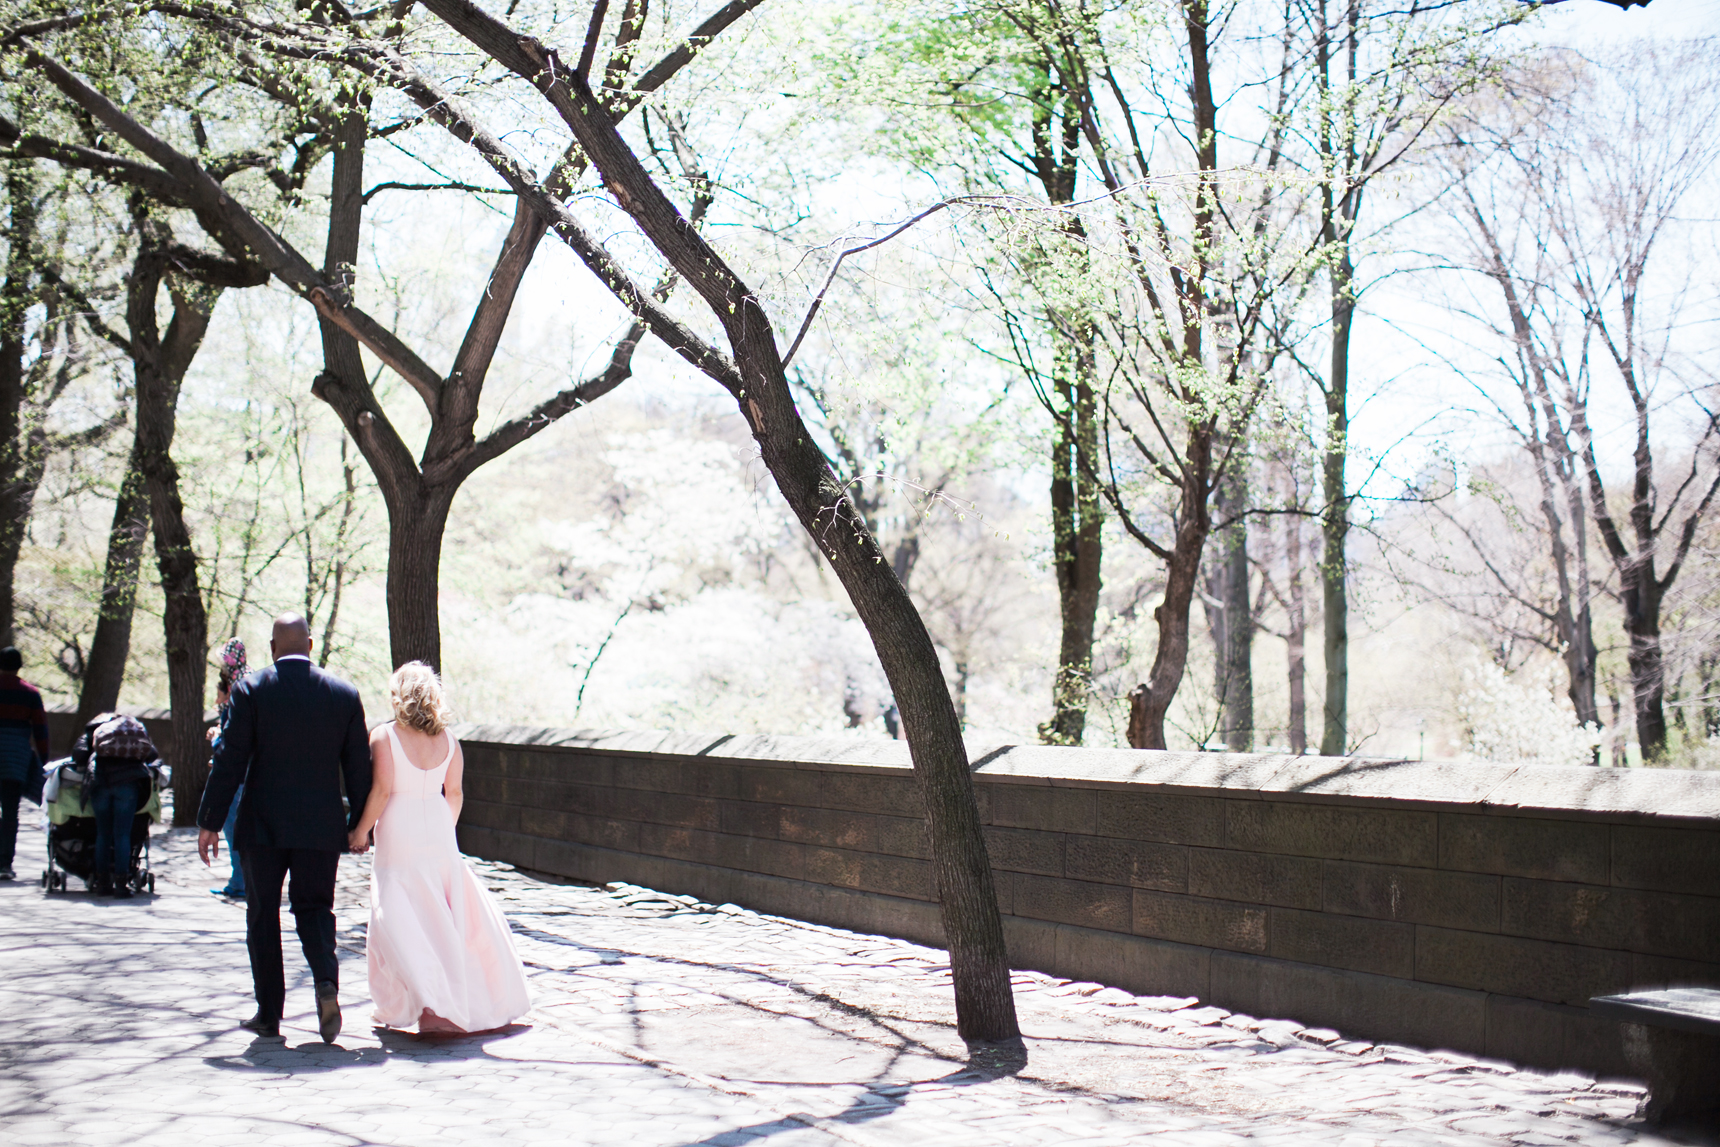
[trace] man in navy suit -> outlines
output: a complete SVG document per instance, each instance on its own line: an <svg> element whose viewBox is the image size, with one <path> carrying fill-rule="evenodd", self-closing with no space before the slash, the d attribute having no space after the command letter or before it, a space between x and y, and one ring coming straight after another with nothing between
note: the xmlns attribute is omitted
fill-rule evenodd
<svg viewBox="0 0 1720 1147"><path fill-rule="evenodd" d="M350 830L361 815L372 784L372 765L361 699L355 688L311 664L311 637L304 617L290 612L275 619L270 643L274 666L253 673L232 686L230 719L217 748L198 814L199 854L207 866L219 853L220 835L236 790L244 784L234 836L247 888L247 941L258 1011L240 1026L262 1036L278 1036L285 995L279 909L282 884L290 876L287 896L303 951L313 973L320 1035L331 1043L341 1028L333 902L338 862Z"/></svg>

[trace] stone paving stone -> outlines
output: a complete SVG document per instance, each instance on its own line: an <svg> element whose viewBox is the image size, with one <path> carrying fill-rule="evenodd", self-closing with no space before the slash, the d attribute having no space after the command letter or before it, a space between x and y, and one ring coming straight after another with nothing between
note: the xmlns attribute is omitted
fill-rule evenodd
<svg viewBox="0 0 1720 1147"><path fill-rule="evenodd" d="M860 1147L1145 1143L1200 1147L1301 1143L1365 1145L1656 1144L1699 1140L1656 1135L1631 1119L1640 1092L1569 1073L1549 1077L1455 1053L1369 1044L1282 1018L1255 1020L1185 997L1135 998L1117 989L1021 971L1012 978L1027 1039L1028 1063L1013 1076L971 1070L954 1031L947 959L937 950L619 885L605 891L473 862L511 919L537 1001L532 1015L501 1033L438 1040L370 1029L362 958L369 861L345 859L336 896L347 1030L332 1049L315 1039L308 977L288 935L289 1009L282 1041L253 1040L231 1025L250 1010L241 908L212 898L189 832L155 838L159 894L127 902L97 902L80 893L46 897L30 882L0 887L0 1133L7 1144L279 1144L283 1147L428 1147L479 1142ZM117 1121L104 1088L119 1083L149 1100L136 1114ZM40 837L24 834L19 854L40 852Z"/></svg>

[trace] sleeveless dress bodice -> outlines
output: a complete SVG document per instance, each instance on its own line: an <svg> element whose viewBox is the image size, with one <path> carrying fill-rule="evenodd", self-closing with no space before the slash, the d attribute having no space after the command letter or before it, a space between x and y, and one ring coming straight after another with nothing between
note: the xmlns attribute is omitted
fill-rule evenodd
<svg viewBox="0 0 1720 1147"><path fill-rule="evenodd" d="M506 919L459 853L452 814L442 790L456 745L450 733L442 762L431 770L413 767L391 722L387 729L393 760L393 790L376 826L371 891L371 916L367 942L370 983L377 1022L389 1027L411 1027L425 1019L425 1012L466 1032L503 1027L530 1009L529 993Z"/></svg>

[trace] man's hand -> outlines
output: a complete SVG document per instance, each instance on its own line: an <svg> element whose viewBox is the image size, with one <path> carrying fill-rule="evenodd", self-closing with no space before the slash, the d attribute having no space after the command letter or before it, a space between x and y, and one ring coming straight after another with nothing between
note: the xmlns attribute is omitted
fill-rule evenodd
<svg viewBox="0 0 1720 1147"><path fill-rule="evenodd" d="M206 738L209 744L213 744L219 732L213 725L206 730Z"/></svg>
<svg viewBox="0 0 1720 1147"><path fill-rule="evenodd" d="M367 830L361 832L355 829L349 836L348 845L348 852L357 855L362 855L367 851L370 845L371 832Z"/></svg>
<svg viewBox="0 0 1720 1147"><path fill-rule="evenodd" d="M215 831L200 828L198 836L198 852L201 859L206 866L210 866L213 859L219 858L220 850L220 834Z"/></svg>

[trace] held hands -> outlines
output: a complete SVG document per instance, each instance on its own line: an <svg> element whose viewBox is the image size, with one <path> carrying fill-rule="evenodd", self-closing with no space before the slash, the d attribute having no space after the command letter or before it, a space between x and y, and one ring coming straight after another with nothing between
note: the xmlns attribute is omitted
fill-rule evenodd
<svg viewBox="0 0 1720 1147"><path fill-rule="evenodd" d="M205 829L200 829L198 836L198 852L201 860L206 866L210 866L213 859L218 859L220 852L220 833Z"/></svg>
<svg viewBox="0 0 1720 1147"><path fill-rule="evenodd" d="M349 852L356 855L362 855L369 849L371 841L371 831L367 829L355 829L349 834L348 843Z"/></svg>

